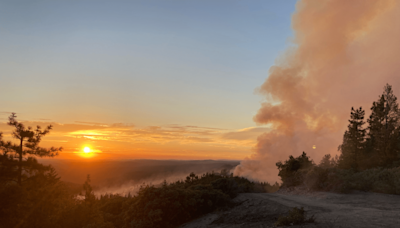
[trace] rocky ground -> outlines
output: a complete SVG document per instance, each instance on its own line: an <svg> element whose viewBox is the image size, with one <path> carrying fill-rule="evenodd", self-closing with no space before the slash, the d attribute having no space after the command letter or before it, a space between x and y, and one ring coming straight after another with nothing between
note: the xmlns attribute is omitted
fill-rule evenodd
<svg viewBox="0 0 400 228"><path fill-rule="evenodd" d="M316 219L315 223L291 227L340 227L344 228L351 227L400 227L400 196L374 193L365 193L339 194L323 192L289 192L281 191L277 193L249 193L241 194L234 199L237 205L229 209L208 214L198 219L186 224L182 225L181 228L201 228L206 227L215 228L238 227L261 228L274 227L274 224L280 215L286 215L289 209L295 207L304 207L308 216L314 215Z"/></svg>

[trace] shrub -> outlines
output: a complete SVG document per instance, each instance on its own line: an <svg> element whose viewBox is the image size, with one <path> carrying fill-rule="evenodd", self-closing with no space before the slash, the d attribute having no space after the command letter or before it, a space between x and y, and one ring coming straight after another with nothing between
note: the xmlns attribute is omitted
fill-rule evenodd
<svg viewBox="0 0 400 228"><path fill-rule="evenodd" d="M239 191L239 187L235 180L230 178L221 178L212 182L211 184L214 189L219 190L233 198L237 195Z"/></svg>
<svg viewBox="0 0 400 228"><path fill-rule="evenodd" d="M400 194L400 167L394 168L375 168L357 172L353 170L347 170L336 168L329 168L313 167L307 170L301 171L306 173L304 176L304 183L309 189L321 191L332 191L342 193L347 193L352 190L365 191L370 191L379 193L394 194Z"/></svg>
<svg viewBox="0 0 400 228"><path fill-rule="evenodd" d="M300 225L306 223L311 223L315 222L315 220L314 216L311 216L311 217L307 219L306 216L306 212L303 207L299 208L295 207L290 210L289 211L287 216L280 216L277 221L274 225L277 226L283 226L296 225Z"/></svg>
<svg viewBox="0 0 400 228"><path fill-rule="evenodd" d="M132 227L144 228L147 227L175 227L201 215L210 212L218 207L223 207L229 203L229 197L220 191L214 189L210 186L193 186L190 188L185 189L170 185L159 188L152 186L145 186L140 189L137 195L133 198L133 202L130 206L128 212L127 223Z"/></svg>
<svg viewBox="0 0 400 228"><path fill-rule="evenodd" d="M212 173L203 174L200 178L192 173L183 181L179 181L169 184L165 182L160 187L150 186L142 186L136 196L133 197L127 207L125 218L125 227L145 228L149 227L160 228L176 227L195 218L220 208L233 205L231 199L235 197L238 193L247 192L253 192L255 184L247 179L239 177L234 177L225 173Z"/></svg>
<svg viewBox="0 0 400 228"><path fill-rule="evenodd" d="M267 182L254 182L254 183L253 187L252 192L259 193L272 193L278 191L280 187L279 183L275 182L276 183L272 185Z"/></svg>
<svg viewBox="0 0 400 228"><path fill-rule="evenodd" d="M282 185L286 187L290 187L299 185L303 183L304 179L305 172L303 171L308 169L311 167L315 166L312 160L307 156L305 152L303 152L299 157L295 158L292 156L289 157L289 160L287 160L283 163L281 162L277 162L276 165L278 168L279 172L278 176L280 176L283 183Z"/></svg>
<svg viewBox="0 0 400 228"><path fill-rule="evenodd" d="M361 172L354 173L346 178L351 189L363 191L371 191L380 193L395 194L400 194L400 167L395 168L377 168L365 170Z"/></svg>

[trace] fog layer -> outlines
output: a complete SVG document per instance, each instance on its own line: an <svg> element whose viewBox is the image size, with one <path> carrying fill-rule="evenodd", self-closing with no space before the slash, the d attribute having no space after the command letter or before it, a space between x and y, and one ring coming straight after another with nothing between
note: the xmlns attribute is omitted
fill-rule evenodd
<svg viewBox="0 0 400 228"><path fill-rule="evenodd" d="M92 184L97 194L114 193L123 194L127 194L128 192L135 193L142 183L158 185L164 181L171 182L183 180L193 171L197 176L207 172L219 172L223 169L230 170L239 164L239 161L209 160L191 160L187 161L173 160L127 160L123 161L113 160L64 160L60 159L56 160L45 159L40 162L46 164L51 164L56 170L62 181L69 182L76 184L83 185L88 174L90 175Z"/></svg>

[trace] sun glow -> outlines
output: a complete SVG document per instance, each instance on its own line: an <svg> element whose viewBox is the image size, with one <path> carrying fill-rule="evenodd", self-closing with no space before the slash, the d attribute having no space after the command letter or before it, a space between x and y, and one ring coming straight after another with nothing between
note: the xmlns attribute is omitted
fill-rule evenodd
<svg viewBox="0 0 400 228"><path fill-rule="evenodd" d="M94 150L87 146L83 147L81 151L77 152L76 153L80 156L84 158L90 158L95 157L98 153L99 151L98 150Z"/></svg>
<svg viewBox="0 0 400 228"><path fill-rule="evenodd" d="M83 151L86 153L90 153L91 151L92 150L88 147L84 147Z"/></svg>

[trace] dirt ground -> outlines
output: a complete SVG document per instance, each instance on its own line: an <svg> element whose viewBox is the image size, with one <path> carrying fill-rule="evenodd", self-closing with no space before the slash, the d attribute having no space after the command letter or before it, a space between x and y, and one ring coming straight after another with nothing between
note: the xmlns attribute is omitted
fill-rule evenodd
<svg viewBox="0 0 400 228"><path fill-rule="evenodd" d="M400 227L400 196L374 193L365 193L339 194L323 192L296 194L292 192L281 192L279 193L249 193L241 194L233 200L238 204L233 208L208 214L198 219L181 226L181 228L217 228L238 227L261 228L274 227L274 223L281 214L286 215L288 210L293 207L304 207L308 216L315 215L316 223L293 227L336 227L340 228L355 227L361 227L365 228L374 227Z"/></svg>

